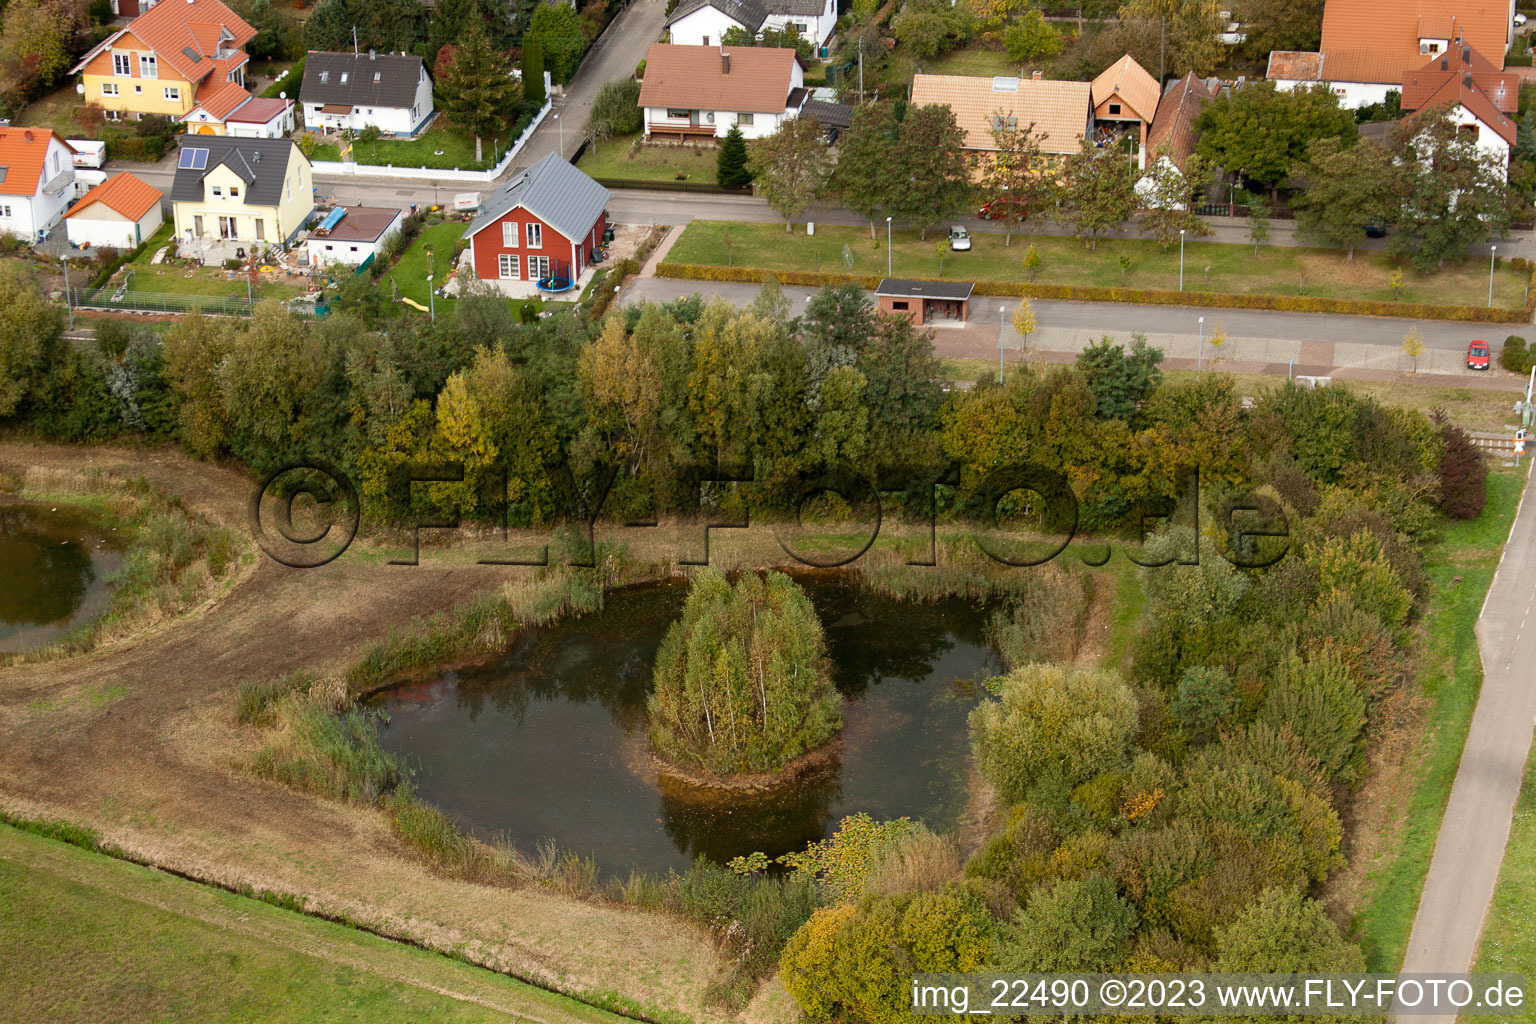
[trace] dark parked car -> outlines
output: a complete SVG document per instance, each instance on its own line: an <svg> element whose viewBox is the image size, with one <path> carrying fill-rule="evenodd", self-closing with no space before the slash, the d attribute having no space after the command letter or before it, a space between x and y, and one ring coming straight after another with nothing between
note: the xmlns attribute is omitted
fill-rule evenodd
<svg viewBox="0 0 1536 1024"><path fill-rule="evenodd" d="M1384 225L1378 224L1370 224L1365 227L1365 233L1368 238L1382 238L1386 236L1387 231Z"/></svg>

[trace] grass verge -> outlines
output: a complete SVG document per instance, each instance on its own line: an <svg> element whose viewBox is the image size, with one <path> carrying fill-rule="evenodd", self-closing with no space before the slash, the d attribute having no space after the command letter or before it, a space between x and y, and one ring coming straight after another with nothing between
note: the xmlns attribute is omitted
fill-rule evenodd
<svg viewBox="0 0 1536 1024"><path fill-rule="evenodd" d="M1429 588L1424 625L1425 648L1417 695L1425 702L1418 750L1409 757L1415 779L1399 832L1367 874L1368 896L1352 922L1371 971L1396 971L1401 964L1483 679L1474 628L1507 539L1526 476L1526 470L1498 469L1488 475L1488 502L1479 518L1449 526L1442 541L1428 553L1426 572Z"/></svg>
<svg viewBox="0 0 1536 1024"><path fill-rule="evenodd" d="M275 906L273 902L230 893L98 854L84 843L64 843L0 825L0 960L7 964L0 985L9 1020L150 1022L259 1021L473 1022L522 1020L551 1024L620 1024L612 1014L474 966Z"/></svg>
<svg viewBox="0 0 1536 1024"><path fill-rule="evenodd" d="M578 163L578 168L594 178L638 180L664 182L683 181L716 184L717 147L713 146L681 146L643 145L637 133L590 144Z"/></svg>
<svg viewBox="0 0 1536 1024"><path fill-rule="evenodd" d="M1536 917L1536 755L1527 761L1521 794L1515 809L1512 828L1496 888L1473 969L1478 972L1519 972L1531 976L1536 973L1536 931L1530 924ZM1492 1021L1529 1020L1529 1013L1516 1016L1488 1017Z"/></svg>

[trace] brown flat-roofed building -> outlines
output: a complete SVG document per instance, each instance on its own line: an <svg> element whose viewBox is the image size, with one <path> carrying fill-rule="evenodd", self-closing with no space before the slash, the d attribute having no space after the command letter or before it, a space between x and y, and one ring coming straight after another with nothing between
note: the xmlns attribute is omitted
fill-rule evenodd
<svg viewBox="0 0 1536 1024"><path fill-rule="evenodd" d="M974 287L972 283L888 278L882 280L876 290L878 306L882 312L907 316L917 327L937 321L948 321L955 324L963 324L968 320L969 303Z"/></svg>

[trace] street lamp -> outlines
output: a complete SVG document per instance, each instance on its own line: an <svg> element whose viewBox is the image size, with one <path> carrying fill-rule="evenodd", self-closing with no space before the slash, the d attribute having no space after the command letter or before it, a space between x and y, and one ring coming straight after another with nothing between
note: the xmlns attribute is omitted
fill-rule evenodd
<svg viewBox="0 0 1536 1024"><path fill-rule="evenodd" d="M893 276L892 265L891 233L892 229L892 216L886 216L888 235L888 270L887 277Z"/></svg>
<svg viewBox="0 0 1536 1024"><path fill-rule="evenodd" d="M561 159L564 159L563 152L563 125L559 124L561 116L557 113L552 115L557 125L559 132L559 151Z"/></svg>
<svg viewBox="0 0 1536 1024"><path fill-rule="evenodd" d="M1179 233L1180 237L1180 260L1179 283L1179 291L1183 292L1184 268L1184 257L1185 229L1180 229Z"/></svg>
<svg viewBox="0 0 1536 1024"><path fill-rule="evenodd" d="M1490 253L1490 267L1488 297L1487 305L1491 308L1493 297L1494 273L1496 261L1497 245L1492 245Z"/></svg>
<svg viewBox="0 0 1536 1024"><path fill-rule="evenodd" d="M69 329L73 331L73 310L71 296L71 288L69 279L67 254L60 257L63 268L65 283L65 294Z"/></svg>
<svg viewBox="0 0 1536 1024"><path fill-rule="evenodd" d="M1000 385L1003 383L1004 371L1004 339L1007 328L1007 324L1005 316L1006 308L1004 305L999 305L1000 320L999 343L999 376L998 380Z"/></svg>
<svg viewBox="0 0 1536 1024"><path fill-rule="evenodd" d="M1204 317L1199 315L1198 319L1199 331L1197 346L1197 374L1202 372L1203 352L1203 329Z"/></svg>
<svg viewBox="0 0 1536 1024"><path fill-rule="evenodd" d="M435 323L435 291L433 287L434 274L429 273L426 279L429 286L429 308L431 321Z"/></svg>

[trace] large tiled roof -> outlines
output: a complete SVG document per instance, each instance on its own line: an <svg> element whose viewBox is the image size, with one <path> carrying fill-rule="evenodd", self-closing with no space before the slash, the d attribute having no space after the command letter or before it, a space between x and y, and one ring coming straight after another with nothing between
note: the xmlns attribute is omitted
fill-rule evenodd
<svg viewBox="0 0 1536 1024"><path fill-rule="evenodd" d="M300 93L302 102L334 105L409 108L414 104L423 66L422 57L383 53L346 53L311 51L307 57Z"/></svg>
<svg viewBox="0 0 1536 1024"><path fill-rule="evenodd" d="M238 83L220 79L216 81L210 78L199 86L195 99L196 107L203 109L212 118L222 121L227 116L251 98L250 92Z"/></svg>
<svg viewBox="0 0 1536 1024"><path fill-rule="evenodd" d="M101 204L132 221L137 221L162 200L164 194L130 172L123 172L115 175L93 188L66 213L64 217L72 217L97 204Z"/></svg>
<svg viewBox="0 0 1536 1024"><path fill-rule="evenodd" d="M284 112L292 101L279 98L254 97L235 109L225 120L241 123L251 123L264 124Z"/></svg>
<svg viewBox="0 0 1536 1024"><path fill-rule="evenodd" d="M910 103L916 106L948 105L954 113L958 124L965 135L964 148L986 150L997 148L992 134L994 114L1014 116L1020 129L1032 123L1037 134L1042 135L1042 152L1057 154L1077 153L1086 134L1092 90L1087 82L919 74L914 76Z"/></svg>
<svg viewBox="0 0 1536 1024"><path fill-rule="evenodd" d="M1196 142L1193 122L1213 94L1192 70L1183 78L1169 84L1160 101L1148 134L1147 149L1155 154L1164 149L1174 164L1182 170L1193 150Z"/></svg>
<svg viewBox="0 0 1536 1024"><path fill-rule="evenodd" d="M793 48L727 47L654 43L648 51L639 102L641 106L760 113L781 113L785 110L797 56Z"/></svg>
<svg viewBox="0 0 1536 1024"><path fill-rule="evenodd" d="M1323 80L1324 55L1320 52L1300 51L1281 51L1277 50L1270 53L1266 75L1266 79L1305 82L1318 82Z"/></svg>
<svg viewBox="0 0 1536 1024"><path fill-rule="evenodd" d="M1370 82L1398 84L1407 72L1422 65L1428 56L1420 51L1420 38L1461 40L1488 57L1502 70L1508 30L1509 6L1506 0L1376 0L1327 0L1322 25L1322 43L1327 79L1336 82Z"/></svg>
<svg viewBox="0 0 1536 1024"><path fill-rule="evenodd" d="M759 32L769 13L759 0L681 0L667 19L665 25L669 27L678 21L705 8L713 8L753 33Z"/></svg>
<svg viewBox="0 0 1536 1024"><path fill-rule="evenodd" d="M611 192L565 160L552 152L513 178L490 198L466 230L465 238L498 221L510 211L517 208L525 209L570 240L579 240L589 232L611 198Z"/></svg>
<svg viewBox="0 0 1536 1024"><path fill-rule="evenodd" d="M97 55L111 46L126 32L154 51L158 60L168 64L187 81L200 82L218 67L227 72L226 62L214 59L220 49L239 50L257 34L256 30L218 0L162 0L90 51L71 71L77 72Z"/></svg>
<svg viewBox="0 0 1536 1024"><path fill-rule="evenodd" d="M1422 105L1409 119L1442 107L1459 104L1513 147L1516 141L1516 127L1515 122L1495 108L1491 100L1479 89L1462 78L1453 76L1447 79L1436 93L1426 98Z"/></svg>
<svg viewBox="0 0 1536 1024"><path fill-rule="evenodd" d="M1501 72L1472 47L1454 47L1405 75L1402 83L1401 106L1406 111L1417 110L1444 87L1448 79L1471 74L1474 86L1483 92L1502 113L1514 113L1518 107L1520 77L1513 72Z"/></svg>
<svg viewBox="0 0 1536 1024"><path fill-rule="evenodd" d="M1130 55L1126 54L1094 79L1091 85L1091 101L1096 108L1112 96L1118 96L1142 121L1152 121L1158 105L1160 89L1157 81Z"/></svg>
<svg viewBox="0 0 1536 1024"><path fill-rule="evenodd" d="M49 129L17 127L0 127L0 195L15 195L34 196L45 183L42 179L51 138L62 138Z"/></svg>
<svg viewBox="0 0 1536 1024"><path fill-rule="evenodd" d="M246 182L244 203L248 205L276 205L282 198L283 184L294 143L288 139L267 139L196 135L183 137L181 144L182 155L199 148L209 151L202 169L178 166L173 180L171 196L173 201L201 201L204 197L203 178L217 167L226 166Z"/></svg>

